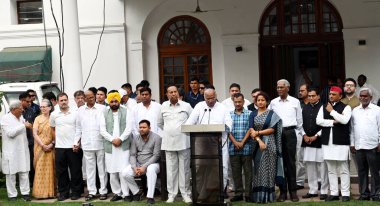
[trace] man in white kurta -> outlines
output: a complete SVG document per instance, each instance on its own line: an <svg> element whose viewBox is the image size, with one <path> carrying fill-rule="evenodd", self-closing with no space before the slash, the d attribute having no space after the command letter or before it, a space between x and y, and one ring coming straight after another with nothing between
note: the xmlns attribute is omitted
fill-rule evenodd
<svg viewBox="0 0 380 206"><path fill-rule="evenodd" d="M134 136L138 136L139 134L139 122L144 119L149 121L150 123L151 131L157 134L162 137L163 133L161 129L157 125L157 121L159 114L160 116L161 109L161 105L158 103L151 100L151 88L147 88L143 87L145 88L141 88L139 93L140 95L141 102L139 103L132 109L133 125L132 131Z"/></svg>
<svg viewBox="0 0 380 206"><path fill-rule="evenodd" d="M341 182L342 201L349 201L350 193L350 176L348 162L350 158L350 138L347 124L349 123L351 116L351 107L340 102L342 95L342 88L335 86L330 87L329 100L330 102L320 108L316 120L317 124L323 127L321 136L322 140L322 148L324 160L326 161L330 186L330 196L325 199L328 201L339 200L338 177L338 173L340 174Z"/></svg>
<svg viewBox="0 0 380 206"><path fill-rule="evenodd" d="M10 201L15 201L18 193L16 189L16 174L19 174L20 190L24 200L30 201L29 193L30 191L29 178L30 164L30 160L27 136L26 135L26 127L30 126L31 124L25 121L22 115L23 109L20 103L18 102L10 105L10 112L2 117L1 121L2 137L2 170L6 177L7 194Z"/></svg>
<svg viewBox="0 0 380 206"><path fill-rule="evenodd" d="M73 145L73 149L76 150L81 146L83 150L84 155L86 162L87 186L89 194L86 198L86 202L94 199L97 192L96 183L96 164L97 166L100 183L99 194L100 192L100 200L107 199L107 176L105 171L103 137L100 133L100 126L101 118L104 118L104 114L105 106L95 103L95 94L91 90L85 91L86 100L86 104L78 109L76 123L76 131Z"/></svg>
<svg viewBox="0 0 380 206"><path fill-rule="evenodd" d="M196 124L225 124L228 128L232 128L232 120L228 109L222 104L217 101L217 95L215 89L211 88L207 88L204 93L204 97L205 101L200 102L195 106L193 111L188 119L185 124L195 125ZM226 188L228 175L227 176L228 168L228 147L226 142L227 140L227 132L222 132L222 142L223 148L222 146L223 164L223 184L224 188Z"/></svg>
<svg viewBox="0 0 380 206"><path fill-rule="evenodd" d="M167 202L172 203L178 193L178 187L185 203L190 203L191 201L190 194L191 196L190 183L190 138L188 133L181 133L181 126L188 118L193 110L190 104L179 100L178 90L176 86L171 86L167 88L167 94L169 101L164 102L162 105L158 123L160 128L163 128L164 133L161 146L161 150L165 150L167 173L167 188L169 195Z"/></svg>
<svg viewBox="0 0 380 206"><path fill-rule="evenodd" d="M110 202L121 200L124 196L125 200L129 200L129 189L126 180L122 177L121 173L129 164L129 152L132 136L131 138L132 124L131 117L128 110L120 105L121 98L119 92L112 92L107 95L107 99L109 106L104 112L104 117L101 121L100 126L101 126L100 131L105 140L104 139L105 158L106 170L110 175L110 183L112 191L114 194Z"/></svg>

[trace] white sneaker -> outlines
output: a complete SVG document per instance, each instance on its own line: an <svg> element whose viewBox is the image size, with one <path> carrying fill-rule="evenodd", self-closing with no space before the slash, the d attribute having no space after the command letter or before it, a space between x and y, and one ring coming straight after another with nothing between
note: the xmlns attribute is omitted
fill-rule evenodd
<svg viewBox="0 0 380 206"><path fill-rule="evenodd" d="M168 197L168 201L167 199L166 203L173 203L174 201L174 197Z"/></svg>
<svg viewBox="0 0 380 206"><path fill-rule="evenodd" d="M186 203L192 203L192 201L190 197L188 196L183 196L183 201Z"/></svg>

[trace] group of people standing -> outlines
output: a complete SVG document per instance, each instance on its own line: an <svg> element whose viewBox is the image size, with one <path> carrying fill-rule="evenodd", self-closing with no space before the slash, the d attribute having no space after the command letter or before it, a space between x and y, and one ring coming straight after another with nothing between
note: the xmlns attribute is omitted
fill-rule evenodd
<svg viewBox="0 0 380 206"><path fill-rule="evenodd" d="M154 193L160 166L161 150L165 151L167 180L168 203L174 203L179 191L184 202L191 203L190 174L190 134L181 132L181 125L202 124L225 124L228 129L222 133L223 177L223 186L233 185L234 195L230 200L263 203L290 200L294 202L299 201L297 193L299 176L302 172L302 164L306 167L309 190L302 198L317 198L320 183L320 199L327 201L339 200L338 176L340 176L342 201L350 201L350 179L349 162L351 155L355 156L355 164L358 168L360 200L370 200L379 201L380 185L380 108L372 103L373 90L363 86L356 97L355 91L356 81L351 78L344 80L344 89L331 85L328 89L328 102L322 103L318 89L309 87L306 83L300 86L299 99L289 95L290 83L283 78L277 82L278 97L271 100L265 92L258 89L252 91L252 104L240 91L240 85L234 82L229 88L230 97L219 103L214 86L193 78L190 82L190 92L181 95L176 85L167 85L166 90L167 101L160 104L151 99L152 93L146 80L136 86L136 93L132 92L130 83L123 85L121 89L107 92L106 88L90 88L86 91L74 92L75 105L70 105L68 94L62 93L55 98L52 94L45 95L39 106L33 106L33 91L28 91L19 96L21 101L10 105L10 112L1 119L1 127L3 134L3 153L2 164L7 186L8 200L15 200L17 196L15 185L16 173L20 180L20 189L23 199L30 201L30 179L33 184L32 195L36 198L56 198L60 201L70 198L74 200L79 199L84 191L83 179L86 179L88 194L85 198L87 202L96 198L103 200L108 198L107 184L109 180L113 196L110 201L140 201L143 193L135 181L136 176L147 175L147 203L154 204ZM197 201L207 202L212 198L207 175L218 175L199 166L195 172L204 173L204 184L197 184ZM276 184L281 191L276 200L275 188ZM371 174L371 191L369 187L369 170ZM97 177L100 185L96 185Z"/></svg>

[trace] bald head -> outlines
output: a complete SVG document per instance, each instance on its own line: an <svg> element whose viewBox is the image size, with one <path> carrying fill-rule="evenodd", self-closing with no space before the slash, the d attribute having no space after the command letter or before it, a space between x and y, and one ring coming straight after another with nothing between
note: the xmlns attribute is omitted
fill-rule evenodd
<svg viewBox="0 0 380 206"><path fill-rule="evenodd" d="M212 107L214 107L215 104L217 99L217 95L215 90L211 88L207 88L204 92L204 98L207 105L207 106Z"/></svg>

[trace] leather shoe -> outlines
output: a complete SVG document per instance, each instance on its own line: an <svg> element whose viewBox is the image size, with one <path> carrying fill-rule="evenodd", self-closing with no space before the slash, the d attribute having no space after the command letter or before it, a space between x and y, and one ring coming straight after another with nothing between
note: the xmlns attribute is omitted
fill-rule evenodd
<svg viewBox="0 0 380 206"><path fill-rule="evenodd" d="M252 202L251 198L249 196L245 196L244 198L246 202Z"/></svg>
<svg viewBox="0 0 380 206"><path fill-rule="evenodd" d="M17 197L10 197L9 196L8 201L14 202L12 201L17 201Z"/></svg>
<svg viewBox="0 0 380 206"><path fill-rule="evenodd" d="M115 194L111 199L110 201L112 202L122 200L120 199L124 199L119 195Z"/></svg>
<svg viewBox="0 0 380 206"><path fill-rule="evenodd" d="M370 197L366 196L361 196L357 199L361 201L366 200L370 200Z"/></svg>
<svg viewBox="0 0 380 206"><path fill-rule="evenodd" d="M31 197L28 195L22 195L22 199L25 201L31 201Z"/></svg>
<svg viewBox="0 0 380 206"><path fill-rule="evenodd" d="M76 194L72 194L71 196L71 200L76 200L80 199L81 196Z"/></svg>
<svg viewBox="0 0 380 206"><path fill-rule="evenodd" d="M284 202L287 198L287 197L286 193L280 193L279 197L277 198L277 202Z"/></svg>
<svg viewBox="0 0 380 206"><path fill-rule="evenodd" d="M243 200L243 196L241 195L237 196L235 196L230 199L231 203L232 202L242 201Z"/></svg>
<svg viewBox="0 0 380 206"><path fill-rule="evenodd" d="M342 196L342 202L345 202L350 201L350 197L348 196Z"/></svg>
<svg viewBox="0 0 380 206"><path fill-rule="evenodd" d="M327 194L321 194L320 196L320 200L324 200L328 197Z"/></svg>
<svg viewBox="0 0 380 206"><path fill-rule="evenodd" d="M140 201L142 197L143 193L143 192L141 189L137 194L133 195L133 201Z"/></svg>
<svg viewBox="0 0 380 206"><path fill-rule="evenodd" d="M318 194L313 194L307 193L307 194L302 196L303 199L311 198L316 197L318 197Z"/></svg>
<svg viewBox="0 0 380 206"><path fill-rule="evenodd" d="M380 202L380 197L373 197L372 199L373 201L377 201Z"/></svg>
<svg viewBox="0 0 380 206"><path fill-rule="evenodd" d="M304 186L300 185L297 185L296 188L296 190L299 190L304 189Z"/></svg>
<svg viewBox="0 0 380 206"><path fill-rule="evenodd" d="M152 198L147 198L147 203L150 204L155 204L155 200Z"/></svg>
<svg viewBox="0 0 380 206"><path fill-rule="evenodd" d="M335 196L331 195L329 196L325 199L326 203L328 201L339 201L340 200L339 196Z"/></svg>
<svg viewBox="0 0 380 206"><path fill-rule="evenodd" d="M65 195L62 194L58 196L57 200L59 201L63 201L69 198L67 197L69 196Z"/></svg>
<svg viewBox="0 0 380 206"><path fill-rule="evenodd" d="M299 199L296 192L290 192L290 198L292 202L298 202L299 200Z"/></svg>
<svg viewBox="0 0 380 206"><path fill-rule="evenodd" d="M133 195L128 195L130 196L125 196L123 200L126 202L132 202L133 200Z"/></svg>

